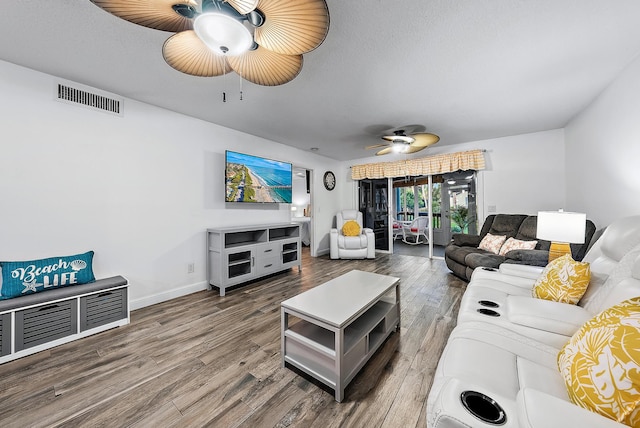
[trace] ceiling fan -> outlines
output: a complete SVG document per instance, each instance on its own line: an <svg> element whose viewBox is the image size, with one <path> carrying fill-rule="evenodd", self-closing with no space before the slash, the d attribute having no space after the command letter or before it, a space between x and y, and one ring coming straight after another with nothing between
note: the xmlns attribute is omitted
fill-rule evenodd
<svg viewBox="0 0 640 428"><path fill-rule="evenodd" d="M409 154L417 152L437 143L440 137L432 133L418 132L426 130L424 126L418 125L409 125L401 127L392 129L385 131L381 138L388 142L385 143L367 146L365 149L383 148L376 153L376 155L384 155L392 153L396 153Z"/></svg>
<svg viewBox="0 0 640 428"><path fill-rule="evenodd" d="M95 5L127 21L154 29L177 33L165 40L162 51L165 61L176 70L189 75L208 77L223 75L233 70L244 79L263 86L278 86L293 80L300 72L303 61L302 54L312 51L324 41L329 28L329 15L325 0L297 0L293 1L271 0L91 0Z"/></svg>

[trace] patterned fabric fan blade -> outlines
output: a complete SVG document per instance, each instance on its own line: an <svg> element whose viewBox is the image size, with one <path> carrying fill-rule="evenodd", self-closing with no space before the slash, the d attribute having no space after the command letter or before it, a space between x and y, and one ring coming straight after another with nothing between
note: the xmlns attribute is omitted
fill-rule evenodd
<svg viewBox="0 0 640 428"><path fill-rule="evenodd" d="M411 134L411 137L415 138L415 141L410 145L413 147L417 147L424 148L437 143L441 139L437 135L429 133L418 133L416 134Z"/></svg>
<svg viewBox="0 0 640 428"><path fill-rule="evenodd" d="M198 7L198 3L194 0L91 0L95 5L108 12L123 19L136 24L150 28L166 31L176 32L193 29L193 20L185 17L176 12L172 6L177 5L183 5L194 10Z"/></svg>
<svg viewBox="0 0 640 428"><path fill-rule="evenodd" d="M392 147L388 147L386 148L381 150L376 153L376 156L384 155L388 154L392 152Z"/></svg>
<svg viewBox="0 0 640 428"><path fill-rule="evenodd" d="M227 0L226 2L234 8L235 10L244 15L247 14L255 9L258 3L258 0Z"/></svg>
<svg viewBox="0 0 640 428"><path fill-rule="evenodd" d="M292 1L270 0L259 0L258 9L266 17L263 25L255 29L255 41L260 45L272 51L289 55L303 54L317 48L324 40L329 28L329 14L325 0L300 0Z"/></svg>
<svg viewBox="0 0 640 428"><path fill-rule="evenodd" d="M290 81L296 77L301 70L303 61L302 55L285 55L274 52L260 46L255 50L251 50L242 55L234 57L228 57L227 59L230 65L242 78L259 85L268 86L274 86L281 85Z"/></svg>
<svg viewBox="0 0 640 428"><path fill-rule="evenodd" d="M172 67L180 72L196 76L209 77L222 75L231 71L231 67L226 62L225 57L214 53L198 38L194 31L190 30L173 35L164 42L163 49L163 56L166 62Z"/></svg>

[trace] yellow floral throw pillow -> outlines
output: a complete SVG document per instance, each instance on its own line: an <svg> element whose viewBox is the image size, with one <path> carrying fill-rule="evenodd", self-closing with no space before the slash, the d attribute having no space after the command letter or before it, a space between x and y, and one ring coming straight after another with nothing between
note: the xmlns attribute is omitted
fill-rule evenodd
<svg viewBox="0 0 640 428"><path fill-rule="evenodd" d="M589 263L579 262L573 260L569 254L567 254L554 260L547 265L540 276L535 283L532 292L534 297L542 299L555 301L563 303L577 304L587 290L591 276L590 267Z"/></svg>
<svg viewBox="0 0 640 428"><path fill-rule="evenodd" d="M625 301L600 313L581 327L558 354L558 366L563 377L571 400L577 405L630 426L636 427L640 425L640 296Z"/></svg>
<svg viewBox="0 0 640 428"><path fill-rule="evenodd" d="M342 232L344 236L356 236L360 235L360 227L358 223L353 220L349 220L344 223L342 228Z"/></svg>

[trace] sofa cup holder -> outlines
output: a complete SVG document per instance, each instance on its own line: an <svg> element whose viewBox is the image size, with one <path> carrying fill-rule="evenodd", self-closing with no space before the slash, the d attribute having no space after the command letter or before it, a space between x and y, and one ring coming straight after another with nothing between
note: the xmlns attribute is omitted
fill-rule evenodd
<svg viewBox="0 0 640 428"><path fill-rule="evenodd" d="M490 425L502 425L506 423L506 414L500 405L494 400L484 394L474 391L464 391L461 395L461 401L466 410L472 414L473 416Z"/></svg>
<svg viewBox="0 0 640 428"><path fill-rule="evenodd" d="M486 300L479 300L478 303L483 306L491 308L496 308L500 306L498 303L492 301Z"/></svg>
<svg viewBox="0 0 640 428"><path fill-rule="evenodd" d="M479 308L481 309L477 309L477 313L478 312L481 314L494 317L499 317L500 315L501 314L491 309L483 308Z"/></svg>

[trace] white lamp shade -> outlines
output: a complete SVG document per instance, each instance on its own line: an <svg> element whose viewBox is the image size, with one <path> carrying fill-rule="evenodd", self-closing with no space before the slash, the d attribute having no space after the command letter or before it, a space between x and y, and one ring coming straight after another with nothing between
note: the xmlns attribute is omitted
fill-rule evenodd
<svg viewBox="0 0 640 428"><path fill-rule="evenodd" d="M537 231L536 238L561 243L584 243L585 239L586 218L586 214L582 213L565 212L561 211L544 211L538 212L537 219Z"/></svg>
<svg viewBox="0 0 640 428"><path fill-rule="evenodd" d="M217 13L206 13L198 16L194 22L194 30L198 37L215 53L221 55L235 56L240 55L247 51L253 43L253 39L248 29L239 21L229 16Z"/></svg>

